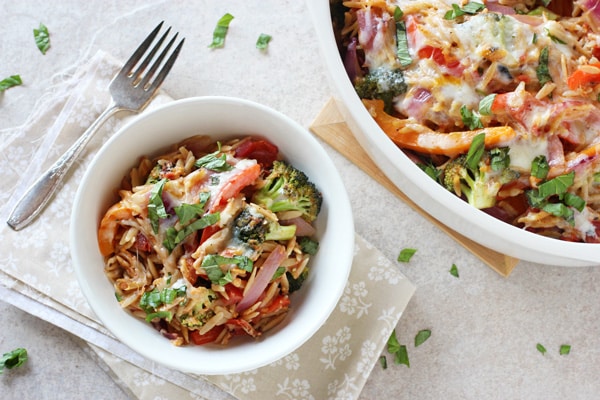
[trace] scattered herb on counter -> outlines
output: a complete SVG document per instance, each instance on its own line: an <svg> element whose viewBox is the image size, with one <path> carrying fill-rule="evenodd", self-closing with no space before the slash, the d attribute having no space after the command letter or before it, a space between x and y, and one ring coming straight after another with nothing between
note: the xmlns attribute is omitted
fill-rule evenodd
<svg viewBox="0 0 600 400"><path fill-rule="evenodd" d="M559 351L560 355L567 355L569 354L571 349L571 345L566 344L562 344L564 345L561 345Z"/></svg>
<svg viewBox="0 0 600 400"><path fill-rule="evenodd" d="M45 55L47 51L50 47L50 39L48 30L46 26L41 22L38 29L33 29L34 38L37 46L41 53Z"/></svg>
<svg viewBox="0 0 600 400"><path fill-rule="evenodd" d="M234 16L226 12L219 20L213 32L213 38L212 43L208 46L211 48L220 48L224 47L225 40L228 30L230 22L234 19Z"/></svg>
<svg viewBox="0 0 600 400"><path fill-rule="evenodd" d="M395 364L401 365L402 364L410 368L410 364L408 356L407 349L405 345L401 345L398 341L395 330L393 330L387 342L387 349L390 354L394 355L394 360Z"/></svg>
<svg viewBox="0 0 600 400"><path fill-rule="evenodd" d="M402 249L398 256L397 261L401 262L408 263L417 250L413 248L406 248Z"/></svg>
<svg viewBox="0 0 600 400"><path fill-rule="evenodd" d="M11 369L19 367L27 361L28 357L27 350L23 348L17 348L9 352L4 353L0 359L0 374L4 373L3 372L4 368Z"/></svg>
<svg viewBox="0 0 600 400"><path fill-rule="evenodd" d="M20 76L21 75L13 75L6 78L5 78L0 81L0 92L2 92L11 87L20 85L22 84L22 80Z"/></svg>
<svg viewBox="0 0 600 400"><path fill-rule="evenodd" d="M260 50L266 50L270 41L272 38L272 36L267 34L261 33L258 38L256 44L256 48Z"/></svg>
<svg viewBox="0 0 600 400"><path fill-rule="evenodd" d="M381 355L379 358L379 359L380 364L383 370L387 369L387 359L385 355Z"/></svg>
<svg viewBox="0 0 600 400"><path fill-rule="evenodd" d="M431 335L431 330L427 329L426 329L419 331L415 337L414 342L415 347L417 347L424 343L424 342L428 340Z"/></svg>
<svg viewBox="0 0 600 400"><path fill-rule="evenodd" d="M545 347L542 344L538 343L536 345L536 349L543 355L545 355L546 351L547 351Z"/></svg>
<svg viewBox="0 0 600 400"><path fill-rule="evenodd" d="M456 264L452 264L452 265L449 271L451 275L457 278L459 278L459 272L457 267Z"/></svg>
<svg viewBox="0 0 600 400"><path fill-rule="evenodd" d="M399 365L405 365L410 368L410 364L408 356L407 349L405 345L400 345L400 349L396 352L395 357L395 363Z"/></svg>

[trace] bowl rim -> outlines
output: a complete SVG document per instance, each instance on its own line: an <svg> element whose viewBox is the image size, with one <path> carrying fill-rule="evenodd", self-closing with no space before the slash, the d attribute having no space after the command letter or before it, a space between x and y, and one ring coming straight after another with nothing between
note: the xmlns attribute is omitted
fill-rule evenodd
<svg viewBox="0 0 600 400"><path fill-rule="evenodd" d="M600 244L568 242L535 234L501 221L469 205L436 184L422 184L426 175L391 141L370 115L356 94L347 75L336 44L332 26L329 2L322 0L307 3L316 30L321 52L337 102L353 133L361 145L386 176L398 187L430 215L452 229L477 243L506 255L527 261L557 266L575 267L600 266Z"/></svg>
<svg viewBox="0 0 600 400"><path fill-rule="evenodd" d="M122 342L135 351L149 359L177 370L204 375L214 375L238 373L258 368L278 360L294 351L312 337L327 320L337 305L344 291L350 272L354 255L354 224L349 198L338 170L324 148L307 129L277 110L249 100L225 96L202 96L174 100L133 118L108 139L94 156L84 174L76 193L70 219L70 239L71 257L79 285L92 310L106 328ZM347 251L335 255L336 275L338 280L327 283L326 301L317 303L321 312L302 326L301 332L291 332L289 327L295 323L289 314L284 327L277 327L257 342L236 344L243 357L236 357L233 348L208 349L201 346L176 347L162 336L158 342L153 337L158 335L149 325L121 309L116 301L111 306L109 301L99 302L93 300L99 290L107 291L107 285L113 294L112 286L101 270L106 282L98 286L88 280L89 275L81 265L99 256L96 242L84 244L77 225L88 208L86 193L98 171L101 160L130 136L146 124L175 109L212 107L210 106L229 107L243 113L251 112L275 120L297 135L303 143L308 142L319 161L319 169L326 169L331 172L324 178L328 184L328 188L320 188L325 193L335 193L336 203L334 207L324 202L327 220L344 218L344 229L335 229L335 240L327 230L321 234L330 242L341 243ZM169 359L158 358L140 341L123 332L122 324L126 324L126 328L137 329L139 325L154 333L151 342L165 348L160 342L166 342L175 358ZM316 307L315 296L303 295L300 305ZM323 290L324 283L315 280L307 290ZM313 262L323 259L328 262L333 256L318 252ZM212 358L210 363L197 362L204 354ZM276 351L266 352L267 345L281 347ZM213 358L220 354L224 361L216 365ZM93 228L97 230L99 218L94 216ZM173 143L163 140L164 145L176 143L178 139L173 139ZM115 304L122 315L114 314ZM240 132L237 137L250 133L251 128L244 133ZM97 255L85 254L95 249ZM276 335L281 331L286 331L287 335ZM249 353L255 357L245 357ZM262 359L255 356L261 353ZM301 308L299 314L304 315Z"/></svg>

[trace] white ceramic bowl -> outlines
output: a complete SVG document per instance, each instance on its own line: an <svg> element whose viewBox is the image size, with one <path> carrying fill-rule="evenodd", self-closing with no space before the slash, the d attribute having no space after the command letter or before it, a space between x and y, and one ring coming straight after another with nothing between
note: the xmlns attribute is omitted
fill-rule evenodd
<svg viewBox="0 0 600 400"><path fill-rule="evenodd" d="M345 287L352 263L354 239L354 227L349 200L338 172L323 148L308 131L289 118L267 107L245 100L221 97L200 97L175 101L137 118L114 135L98 152L85 175L77 192L72 213L70 236L73 262L81 288L93 310L101 321L118 339L143 356L177 370L206 375L236 373L256 368L275 361L295 350L307 340L321 327L335 307ZM205 346L174 346L147 323L132 316L120 307L114 296L114 291L103 271L103 259L98 249L96 232L100 218L108 207L115 199L113 194L123 177L142 155L156 155L160 150L195 134L205 134L221 141L234 137L251 134L264 137L278 146L284 158L306 173L323 194L323 205L316 226L320 243L319 253L311 260L311 274L301 289L291 296L292 308L282 324L262 336L259 340L236 338L227 347Z"/></svg>
<svg viewBox="0 0 600 400"><path fill-rule="evenodd" d="M386 136L367 111L358 97L344 68L334 36L329 5L329 0L310 0L308 4L323 56L337 103L355 137L373 160L392 182L425 211L447 226L480 244L504 254L524 260L545 264L563 266L585 266L600 265L600 244L574 243L552 239L531 233L500 221L472 207L449 192L429 178Z"/></svg>

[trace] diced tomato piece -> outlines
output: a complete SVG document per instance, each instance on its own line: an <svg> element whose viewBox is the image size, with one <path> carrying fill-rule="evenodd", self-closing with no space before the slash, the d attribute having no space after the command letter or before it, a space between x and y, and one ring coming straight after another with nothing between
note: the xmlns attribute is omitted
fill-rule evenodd
<svg viewBox="0 0 600 400"><path fill-rule="evenodd" d="M580 87L590 85L595 85L600 83L600 63L588 64L587 68L580 68L575 71L568 77L567 82L568 85L571 90L574 90Z"/></svg>
<svg viewBox="0 0 600 400"><path fill-rule="evenodd" d="M238 146L235 151L235 157L242 158L255 159L264 168L270 168L272 164L277 158L279 150L277 146L267 140L261 139L254 139L254 138L245 141Z"/></svg>
<svg viewBox="0 0 600 400"><path fill-rule="evenodd" d="M223 186L220 191L216 196L211 206L210 212L213 212L221 210L229 199L234 197L242 191L247 186L255 182L258 177L260 176L261 168L259 164L254 164L240 171L236 174L227 182Z"/></svg>
<svg viewBox="0 0 600 400"><path fill-rule="evenodd" d="M223 298L223 301L225 305L231 305L239 303L243 297L243 291L242 289L237 287L230 283L224 286L225 290L225 291L228 297L228 299Z"/></svg>
<svg viewBox="0 0 600 400"><path fill-rule="evenodd" d="M219 226L215 225L210 225L202 230L202 232L200 240L200 244L204 243L210 237L221 229Z"/></svg>
<svg viewBox="0 0 600 400"><path fill-rule="evenodd" d="M201 335L198 330L194 330L189 332L190 339L194 344L198 345L202 345L214 342L219 336L224 328L224 326L216 326L205 334Z"/></svg>
<svg viewBox="0 0 600 400"><path fill-rule="evenodd" d="M287 308L289 307L290 301L289 297L284 295L280 295L273 300L269 306L261 309L261 313L264 314L271 314L276 312L282 309Z"/></svg>

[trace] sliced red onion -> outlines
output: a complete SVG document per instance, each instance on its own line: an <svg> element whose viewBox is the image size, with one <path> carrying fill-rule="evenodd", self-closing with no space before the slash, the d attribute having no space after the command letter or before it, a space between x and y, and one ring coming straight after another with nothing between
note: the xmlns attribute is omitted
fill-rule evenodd
<svg viewBox="0 0 600 400"><path fill-rule="evenodd" d="M352 83L357 78L362 76L362 71L359 64L358 60L357 49L357 40L354 36L347 48L346 54L344 60L344 66L349 77Z"/></svg>
<svg viewBox="0 0 600 400"><path fill-rule="evenodd" d="M295 235L299 237L304 236L311 236L316 233L316 229L307 221L300 217L295 217L297 218L293 218L285 220L281 220L280 223L282 225L296 225L296 231Z"/></svg>
<svg viewBox="0 0 600 400"><path fill-rule="evenodd" d="M500 13L504 15L512 15L516 14L514 8L497 3L499 2L493 1L488 1L486 4L486 8L491 12L495 12Z"/></svg>
<svg viewBox="0 0 600 400"><path fill-rule="evenodd" d="M277 245L269 255L262 265L260 270L258 272L252 285L239 303L236 308L237 312L242 312L255 303L266 288L278 267L280 266L282 261L286 258L286 254L285 247L281 245Z"/></svg>

